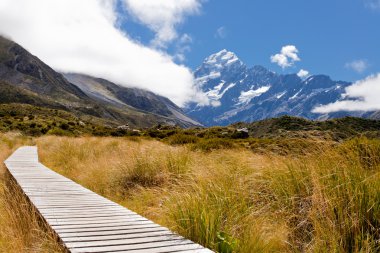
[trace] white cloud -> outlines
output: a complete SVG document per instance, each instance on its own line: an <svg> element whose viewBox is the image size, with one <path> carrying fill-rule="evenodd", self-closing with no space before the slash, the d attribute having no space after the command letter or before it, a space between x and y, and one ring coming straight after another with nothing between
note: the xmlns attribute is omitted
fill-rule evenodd
<svg viewBox="0 0 380 253"><path fill-rule="evenodd" d="M223 39L227 37L227 29L223 26L219 27L216 31L215 36L216 38L220 38Z"/></svg>
<svg viewBox="0 0 380 253"><path fill-rule="evenodd" d="M159 47L165 47L167 43L172 41L178 37L176 26L182 23L185 17L189 15L193 15L199 13L201 5L201 0L123 0L130 14L138 21L143 24L156 33L156 37L152 42L153 45Z"/></svg>
<svg viewBox="0 0 380 253"><path fill-rule="evenodd" d="M130 39L128 35L116 28L117 22L116 0L33 0L1 0L0 7L0 32L16 41L58 71L83 73L107 79L122 85L143 88L168 97L181 106L187 101L194 100L204 104L208 104L206 96L196 90L192 74L190 70L184 66L175 64L170 56L162 52L148 48Z"/></svg>
<svg viewBox="0 0 380 253"><path fill-rule="evenodd" d="M287 45L283 47L282 46L281 52L278 54L272 55L271 58L270 57L272 63L275 63L279 65L280 67L285 68L293 66L295 62L300 61L300 59L298 56L298 49L293 45Z"/></svg>
<svg viewBox="0 0 380 253"><path fill-rule="evenodd" d="M354 61L346 63L345 66L345 68L351 69L358 73L363 73L369 66L369 65L366 60L354 60Z"/></svg>
<svg viewBox="0 0 380 253"><path fill-rule="evenodd" d="M379 74L367 77L366 79L357 82L350 86L346 88L344 98L344 100L334 102L329 104L316 107L312 112L319 113L326 113L342 111L371 111L380 110L380 72Z"/></svg>
<svg viewBox="0 0 380 253"><path fill-rule="evenodd" d="M380 0L364 0L365 6L368 8L375 10L380 10Z"/></svg>
<svg viewBox="0 0 380 253"><path fill-rule="evenodd" d="M297 73L297 76L301 78L305 78L309 76L309 71L302 69Z"/></svg>

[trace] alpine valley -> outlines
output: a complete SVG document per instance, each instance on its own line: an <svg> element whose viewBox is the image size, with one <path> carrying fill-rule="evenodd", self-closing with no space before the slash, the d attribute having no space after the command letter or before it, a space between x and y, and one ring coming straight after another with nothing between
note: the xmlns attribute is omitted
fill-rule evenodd
<svg viewBox="0 0 380 253"><path fill-rule="evenodd" d="M311 112L316 106L337 101L343 97L345 90L352 83L341 81L334 81L325 75L310 76L303 79L295 74L283 75L277 74L261 66L247 67L234 53L223 50L206 58L199 68L195 70L194 75L197 88L204 92L209 99L210 104L205 106L194 103L187 104L185 108L180 108L167 98L142 89L121 86L107 80L81 74L65 73L58 73L18 44L0 36L0 104L4 110L10 111L22 108L25 111L32 110L30 106L41 108L69 113L67 117L74 118L77 123L81 121L111 128L126 127L135 127L139 128L150 127L158 124L185 127L224 125L229 125L236 122L250 122L287 115L302 117L308 119L326 119L347 116L353 116L371 118L380 118L380 112L361 112L349 113L345 112L321 115Z"/></svg>
<svg viewBox="0 0 380 253"><path fill-rule="evenodd" d="M45 109L65 111L74 117L77 122L82 121L95 123L97 125L113 127L123 126L138 127L150 127L158 124L177 125L183 127L197 126L201 124L186 116L182 110L168 99L145 90L134 88L123 87L103 79L77 74L66 74L58 73L18 44L0 36L0 104L7 105L6 110L18 111L25 105L30 105Z"/></svg>
<svg viewBox="0 0 380 253"><path fill-rule="evenodd" d="M343 98L346 87L353 83L342 81L335 81L326 75L315 75L301 78L296 74L280 75L258 65L249 68L233 53L225 49L206 58L202 64L194 72L197 87L206 93L211 102L209 106L199 106L193 103L188 105L185 110L189 116L208 126L217 125L228 125L235 122L249 122L286 115L296 116L311 119L324 119L351 116L371 118L379 118L379 112L344 112L321 115L311 112L316 106L334 102Z"/></svg>

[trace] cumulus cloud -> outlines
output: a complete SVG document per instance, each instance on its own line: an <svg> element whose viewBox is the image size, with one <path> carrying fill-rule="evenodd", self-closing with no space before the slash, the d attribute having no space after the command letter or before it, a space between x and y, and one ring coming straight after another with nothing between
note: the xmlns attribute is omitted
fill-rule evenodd
<svg viewBox="0 0 380 253"><path fill-rule="evenodd" d="M309 71L302 69L297 73L297 76L301 78L305 78L309 76Z"/></svg>
<svg viewBox="0 0 380 253"><path fill-rule="evenodd" d="M165 47L167 43L172 41L178 37L176 26L182 23L185 17L189 15L193 15L199 13L201 6L201 0L123 0L130 14L138 21L143 24L156 33L155 39L151 43L157 47Z"/></svg>
<svg viewBox="0 0 380 253"><path fill-rule="evenodd" d="M365 6L368 8L375 10L380 10L380 0L364 0Z"/></svg>
<svg viewBox="0 0 380 253"><path fill-rule="evenodd" d="M326 105L322 105L317 107L312 111L315 113L326 113L342 111L373 111L380 110L380 72L379 74L370 76L363 80L357 82L350 86L346 88L343 100L338 101Z"/></svg>
<svg viewBox="0 0 380 253"><path fill-rule="evenodd" d="M355 72L359 73L363 73L369 66L369 65L366 60L354 60L354 61L346 63L345 66L345 68L354 70Z"/></svg>
<svg viewBox="0 0 380 253"><path fill-rule="evenodd" d="M227 29L223 26L219 27L216 31L215 36L216 38L220 38L223 39L227 37Z"/></svg>
<svg viewBox="0 0 380 253"><path fill-rule="evenodd" d="M130 39L127 34L117 28L118 13L116 9L116 0L10 0L1 0L0 7L0 32L16 41L58 71L82 73L106 79L125 86L144 88L168 97L180 106L189 100L193 100L202 104L207 104L207 97L195 89L192 73L189 69L172 61L172 57L162 52L144 46Z"/></svg>
<svg viewBox="0 0 380 253"><path fill-rule="evenodd" d="M281 52L277 54L271 56L271 62L274 63L278 64L280 67L285 68L293 66L295 62L300 61L300 59L298 56L298 49L293 45L287 45L283 47L282 46Z"/></svg>

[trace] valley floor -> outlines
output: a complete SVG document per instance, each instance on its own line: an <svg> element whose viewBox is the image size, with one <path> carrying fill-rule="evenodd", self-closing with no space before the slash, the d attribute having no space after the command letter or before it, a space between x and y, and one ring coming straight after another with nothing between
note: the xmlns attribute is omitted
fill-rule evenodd
<svg viewBox="0 0 380 253"><path fill-rule="evenodd" d="M354 139L338 145L320 145L310 144L307 155L293 154L286 152L264 152L256 153L239 145L228 148L209 150L194 149L191 144L173 145L142 137L115 138L111 137L67 137L45 136L32 139L9 133L0 135L0 159L4 160L18 145L37 144L41 162L65 176L102 195L158 223L176 231L184 236L218 252L374 252L380 250L380 140ZM0 243L0 252L60 252L60 247L43 227L25 212L17 213L11 211L15 201L7 192L7 179L1 167Z"/></svg>

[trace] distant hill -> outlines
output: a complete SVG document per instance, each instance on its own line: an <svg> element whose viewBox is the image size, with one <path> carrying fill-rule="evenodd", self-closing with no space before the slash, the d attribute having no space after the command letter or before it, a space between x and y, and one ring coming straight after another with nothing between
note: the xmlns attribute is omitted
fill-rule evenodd
<svg viewBox="0 0 380 253"><path fill-rule="evenodd" d="M278 138L287 137L308 138L313 137L321 139L330 139L336 141L349 138L356 137L363 135L369 137L380 137L380 120L366 119L365 118L349 117L325 120L324 121L308 120L303 118L288 116L284 116L277 118L272 118L250 123L241 122L233 124L229 127L237 128L235 129L247 128L250 136L257 138Z"/></svg>
<svg viewBox="0 0 380 253"><path fill-rule="evenodd" d="M206 58L194 74L197 86L206 93L211 101L211 106L199 106L195 103L189 104L185 110L189 115L207 126L218 125L227 125L240 121L249 122L286 115L296 116L311 119L324 119L348 116L379 118L379 113L367 112L342 112L324 115L312 113L312 109L318 105L331 103L341 99L346 87L353 83L342 81L335 81L326 75L315 75L303 78L293 74L284 75L278 74L258 65L249 68L232 52L223 50Z"/></svg>
<svg viewBox="0 0 380 253"><path fill-rule="evenodd" d="M121 109L136 109L143 112L147 112L180 122L184 126L200 126L201 124L185 115L181 108L180 108L167 98L142 89L124 87L103 79L80 74L69 74L64 74L64 77L83 91L86 95L99 102Z"/></svg>
<svg viewBox="0 0 380 253"><path fill-rule="evenodd" d="M146 91L130 88L125 88L104 80L86 76L76 75L67 75L71 82L63 75L55 71L36 57L17 44L0 36L0 92L0 103L14 103L27 104L64 110L70 112L79 117L89 116L106 121L108 125L118 126L126 124L136 127L149 127L158 124L178 125L184 127L195 126L200 124L186 116L182 111L169 100ZM96 89L105 91L109 89L108 93L97 92Z"/></svg>

